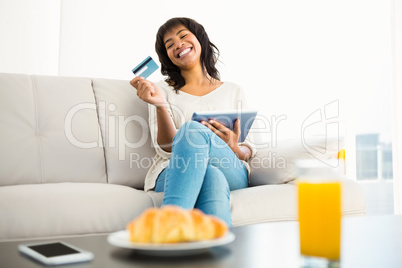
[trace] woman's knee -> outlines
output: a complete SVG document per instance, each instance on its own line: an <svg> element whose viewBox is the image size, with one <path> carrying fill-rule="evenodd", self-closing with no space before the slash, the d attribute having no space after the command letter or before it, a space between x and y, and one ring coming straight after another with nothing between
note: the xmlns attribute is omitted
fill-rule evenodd
<svg viewBox="0 0 402 268"><path fill-rule="evenodd" d="M173 142L175 144L179 142L184 140L189 143L194 144L204 143L209 140L209 136L208 135L210 131L207 127L200 123L196 121L191 120L183 124L178 131L175 136Z"/></svg>
<svg viewBox="0 0 402 268"><path fill-rule="evenodd" d="M191 120L186 122L182 125L181 129L182 128L191 128L193 129L206 127L204 125L197 121Z"/></svg>
<svg viewBox="0 0 402 268"><path fill-rule="evenodd" d="M201 123L196 121L191 120L189 121L184 123L180 128L177 133L190 133L205 132L205 128L206 129L208 128L202 124Z"/></svg>

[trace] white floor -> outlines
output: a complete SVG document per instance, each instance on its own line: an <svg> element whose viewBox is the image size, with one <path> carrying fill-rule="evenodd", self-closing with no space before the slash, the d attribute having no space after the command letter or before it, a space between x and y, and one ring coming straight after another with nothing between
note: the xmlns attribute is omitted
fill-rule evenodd
<svg viewBox="0 0 402 268"><path fill-rule="evenodd" d="M386 180L384 181L357 181L361 186L364 193L366 197L367 215L377 215L394 214L393 188L393 184L392 180Z"/></svg>

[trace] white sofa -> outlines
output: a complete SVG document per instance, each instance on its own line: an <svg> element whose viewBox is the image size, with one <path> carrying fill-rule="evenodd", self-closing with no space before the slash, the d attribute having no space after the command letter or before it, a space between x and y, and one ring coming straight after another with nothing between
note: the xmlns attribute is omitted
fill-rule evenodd
<svg viewBox="0 0 402 268"><path fill-rule="evenodd" d="M71 77L42 76L2 73L0 79L0 241L108 233L124 229L127 223L149 207L160 206L163 194L143 191L144 178L155 152L150 143L148 128L148 110L146 104L139 100L128 81ZM266 157L274 150L288 162L286 167L276 167L266 168L254 163L252 167L251 187L232 192L231 199L233 226L275 221L297 220L296 187L291 183L294 178L294 159L299 158L304 149L298 144L284 143L277 147L259 150L256 159ZM362 192L355 180L345 180L343 190L343 215L365 215L365 200Z"/></svg>

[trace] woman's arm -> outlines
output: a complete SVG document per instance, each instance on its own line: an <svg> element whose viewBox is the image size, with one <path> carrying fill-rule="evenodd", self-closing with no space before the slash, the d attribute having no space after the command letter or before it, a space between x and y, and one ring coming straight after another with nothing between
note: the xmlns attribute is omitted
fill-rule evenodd
<svg viewBox="0 0 402 268"><path fill-rule="evenodd" d="M170 117L169 112L167 107L167 103L162 105L156 105L157 121L158 130L157 133L157 141L160 147L164 150L171 153L173 139L177 131Z"/></svg>
<svg viewBox="0 0 402 268"><path fill-rule="evenodd" d="M158 87L153 83L141 77L136 77L129 82L133 87L137 89L137 96L144 101L150 104L155 106L156 110L157 128L157 143L163 150L167 152L171 152L171 150L173 139L176 133L176 129L173 122L170 117L168 109L168 104L165 97Z"/></svg>

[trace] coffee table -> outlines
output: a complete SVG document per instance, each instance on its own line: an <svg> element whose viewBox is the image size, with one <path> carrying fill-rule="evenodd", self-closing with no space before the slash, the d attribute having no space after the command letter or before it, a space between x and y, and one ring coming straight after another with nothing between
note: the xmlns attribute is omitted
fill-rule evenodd
<svg viewBox="0 0 402 268"><path fill-rule="evenodd" d="M171 257L164 257L146 256L137 253L133 250L119 248L108 244L106 235L63 238L61 240L93 252L95 256L92 262L70 265L62 265L63 268L95 267L99 268L104 267L118 268L127 267L220 267L247 267L268 267L283 268L299 267L300 260L299 255L298 222L277 222L231 228L237 239L228 245L212 248L202 253L193 256ZM402 215L394 216L388 216L352 217L343 219L342 228L342 237L341 268L378 267L402 267ZM4 242L0 243L0 267L18 267L22 268L43 267L42 265L20 254L17 248L20 243L37 242L41 240L34 241Z"/></svg>

